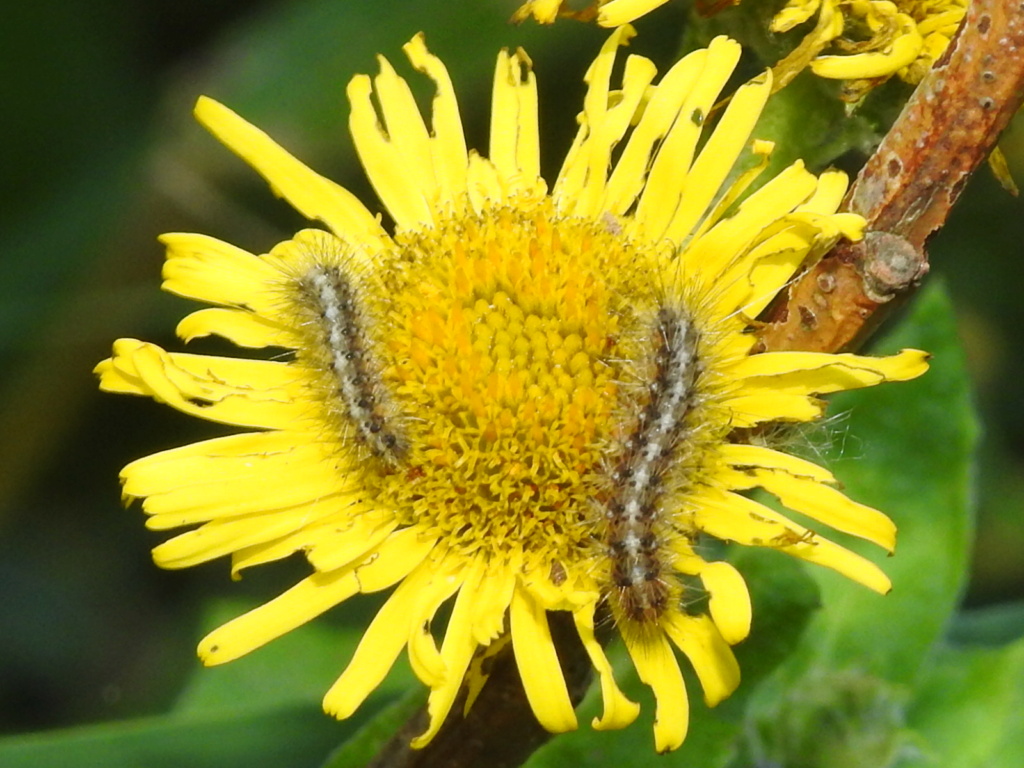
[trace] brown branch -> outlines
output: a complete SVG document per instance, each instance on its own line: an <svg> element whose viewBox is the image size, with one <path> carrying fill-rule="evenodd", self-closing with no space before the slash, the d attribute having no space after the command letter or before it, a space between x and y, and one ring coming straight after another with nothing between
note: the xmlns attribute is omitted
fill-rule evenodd
<svg viewBox="0 0 1024 768"><path fill-rule="evenodd" d="M864 167L848 194L843 208L866 217L868 234L860 243L841 243L790 287L786 299L770 309L758 350L840 351L858 348L900 298L910 293L928 271L926 241L941 228L970 177L992 150L999 136L1024 99L1024 0L973 0L959 32L943 56L918 87L888 134Z"/></svg>
<svg viewBox="0 0 1024 768"><path fill-rule="evenodd" d="M462 709L465 698L465 686L439 734L422 751L409 747L410 739L426 730L428 720L426 711L421 711L400 728L367 768L475 768L480 765L489 768L513 768L520 765L551 736L537 721L525 696L511 644L507 644L492 660L489 678L469 712L463 718ZM581 701L591 682L592 667L568 612L561 611L549 614L549 622L555 646L573 706Z"/></svg>

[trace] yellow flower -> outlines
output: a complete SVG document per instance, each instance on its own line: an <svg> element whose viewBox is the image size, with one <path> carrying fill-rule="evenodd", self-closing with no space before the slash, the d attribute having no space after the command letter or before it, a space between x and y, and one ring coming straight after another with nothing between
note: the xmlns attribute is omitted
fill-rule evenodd
<svg viewBox="0 0 1024 768"><path fill-rule="evenodd" d="M563 5L564 0L526 0L528 1L519 7L513 16L512 20L516 22L522 21L532 16L537 22L547 24L553 23L559 15Z"/></svg>
<svg viewBox="0 0 1024 768"><path fill-rule="evenodd" d="M856 100L874 85L896 74L911 85L918 83L945 50L966 12L967 0L790 0L770 24L773 32L786 32L818 14L816 26L808 34L803 45L816 54L831 45L837 53L817 56L810 64L812 71L823 77L850 81L847 99Z"/></svg>
<svg viewBox="0 0 1024 768"><path fill-rule="evenodd" d="M666 3L669 0L593 0L589 6L585 5L578 8L568 0L527 0L514 14L513 21L522 21L532 16L538 23L551 24L560 16L588 20L596 18L599 24L606 27L615 27L631 22Z"/></svg>
<svg viewBox="0 0 1024 768"><path fill-rule="evenodd" d="M789 0L771 21L770 29L777 33L786 32L817 16L814 28L808 29L799 47L776 67L777 88L781 88L808 65L818 76L846 81L843 98L848 101L858 101L873 87L896 74L911 85L918 83L947 48L966 11L968 0ZM591 5L576 9L566 0L529 0L512 16L515 22L531 17L541 23L552 23L559 15L584 20L596 19L601 26L614 27L634 21L664 4L668 0L595 0ZM712 12L740 0L711 3ZM830 46L834 52L818 55Z"/></svg>
<svg viewBox="0 0 1024 768"><path fill-rule="evenodd" d="M744 639L750 627L750 601L743 579L729 563L705 560L702 536L772 548L835 570L883 594L891 584L875 564L741 494L758 486L813 520L893 550L896 529L888 518L841 495L830 472L805 460L732 437L764 423L813 421L824 411L817 394L916 377L926 369L926 354L911 349L889 358L792 352L747 355L755 339L749 324L796 271L841 237L859 238L864 220L835 212L847 184L839 171L815 176L797 162L737 205L739 197L765 165L771 145L748 138L771 88L768 75L740 87L709 136L704 122L740 59L740 45L722 37L680 61L656 84L652 61L628 56L619 89L610 84L617 51L633 33L620 27L591 64L579 132L551 189L540 176L536 85L526 53L499 53L495 74L489 159L467 150L449 73L417 35L404 51L437 88L428 128L406 84L383 58L378 77L357 76L349 84L351 134L369 178L395 224L392 234L351 193L318 175L224 106L202 97L196 117L304 215L321 222L259 257L203 234L166 234L165 290L217 305L186 316L177 329L184 340L215 334L244 347L293 349L293 358L273 361L180 354L126 338L98 368L104 390L150 396L184 412L249 431L155 454L127 465L122 474L126 498L140 498L151 529L197 526L154 549L157 564L176 569L230 554L234 572L304 551L314 573L277 598L211 633L198 647L204 663L221 664L248 653L355 595L394 588L323 706L340 719L354 713L406 648L414 671L429 688L429 727L413 744L427 744L445 719L475 658L510 640L532 709L546 729L561 733L577 726L549 631L548 612L568 611L600 679L605 709L594 728L624 728L639 710L619 689L593 627L609 611L642 680L655 690L657 750L678 748L686 733L688 703L673 645L689 657L711 706L731 694L740 677L730 646ZM453 602L439 648L429 628L441 605ZM734 163L749 145L760 162L728 183Z"/></svg>

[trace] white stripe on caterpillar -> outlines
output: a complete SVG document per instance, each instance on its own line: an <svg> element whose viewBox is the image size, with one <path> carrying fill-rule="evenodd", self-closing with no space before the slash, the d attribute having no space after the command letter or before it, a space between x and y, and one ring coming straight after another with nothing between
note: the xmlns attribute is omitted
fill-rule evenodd
<svg viewBox="0 0 1024 768"><path fill-rule="evenodd" d="M618 616L639 623L655 623L663 613L673 595L667 559L660 547L659 534L667 525L660 517L659 503L665 476L685 435L685 419L694 404L694 388L699 371L697 356L697 332L690 318L678 309L663 307L658 313L655 331L658 338L654 378L649 387L649 401L625 447L613 475L614 487L605 512L607 553L611 561L612 598Z"/></svg>
<svg viewBox="0 0 1024 768"><path fill-rule="evenodd" d="M378 395L381 390L379 379L366 360L367 342L362 328L357 298L352 282L338 266L317 264L298 280L299 291L316 313L321 341L328 351L329 362L346 415L355 424L358 437L374 455L390 463L396 463L404 456L405 446L399 434L383 415Z"/></svg>

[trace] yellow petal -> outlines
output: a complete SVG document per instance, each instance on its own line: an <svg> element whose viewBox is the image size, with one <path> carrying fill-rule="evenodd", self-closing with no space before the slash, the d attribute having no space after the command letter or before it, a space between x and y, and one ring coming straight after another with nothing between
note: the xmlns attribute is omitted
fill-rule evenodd
<svg viewBox="0 0 1024 768"><path fill-rule="evenodd" d="M206 636L199 644L198 653L204 664L211 666L229 662L300 626L357 593L358 585L351 570L327 574L317 573L309 576L275 599L229 622Z"/></svg>
<svg viewBox="0 0 1024 768"><path fill-rule="evenodd" d="M786 285L802 265L815 260L829 250L841 236L854 241L861 239L866 221L856 214L842 214L824 215L795 212L779 219L772 225L766 226L742 260L737 261L719 279L724 287L720 301L723 312L738 311L749 317L756 317Z"/></svg>
<svg viewBox="0 0 1024 768"><path fill-rule="evenodd" d="M821 0L790 0L787 4L773 19L770 26L772 32L785 32L809 19L822 5ZM827 6L834 8L837 0L825 0Z"/></svg>
<svg viewBox="0 0 1024 768"><path fill-rule="evenodd" d="M543 727L551 733L560 733L573 730L577 727L577 721L554 646L544 608L533 597L526 589L519 587L514 591L510 611L510 620L515 656L527 698L536 717Z"/></svg>
<svg viewBox="0 0 1024 768"><path fill-rule="evenodd" d="M318 457L320 449L311 443L305 434L288 431L274 431L237 434L198 442L156 453L130 463L120 472L126 495L136 497L170 491L180 485L182 476L200 483L223 476L230 478L238 472L247 472L264 459L297 454L305 456L307 451L314 451Z"/></svg>
<svg viewBox="0 0 1024 768"><path fill-rule="evenodd" d="M844 548L789 520L767 507L737 494L707 491L696 501L693 516L694 524L702 530L718 538L752 546L771 547L799 558L831 569L884 595L891 589L891 582L881 569L871 561Z"/></svg>
<svg viewBox="0 0 1024 768"><path fill-rule="evenodd" d="M186 342L212 335L216 335L228 340L239 346L249 348L264 348L269 346L294 347L297 342L294 333L280 324L262 318L249 312L225 308L208 308L191 313L181 320L176 329L176 334Z"/></svg>
<svg viewBox="0 0 1024 768"><path fill-rule="evenodd" d="M930 15L917 21L917 28L920 34L926 37L935 32L943 34L948 39L955 31L966 12L966 0L959 0L963 4L959 7L955 7L957 0L953 0L954 7L937 13L933 11Z"/></svg>
<svg viewBox="0 0 1024 768"><path fill-rule="evenodd" d="M488 646L479 648L474 655L465 677L466 696L463 711L468 713L476 701L484 686L489 678L493 664L491 660L504 650L511 642L511 638L508 633L504 633Z"/></svg>
<svg viewBox="0 0 1024 768"><path fill-rule="evenodd" d="M354 561L362 559L364 555L376 549L392 534L398 523L394 518L380 513L376 514L352 508L351 501L348 505L352 518L346 526L336 525L332 529L322 532L307 548L307 558L313 567L320 571L330 571L347 566Z"/></svg>
<svg viewBox="0 0 1024 768"><path fill-rule="evenodd" d="M790 280L801 266L815 260L829 250L841 236L854 241L861 239L866 221L856 214L840 214L824 215L806 212L795 212L766 223L739 258L717 277L719 311L726 314L737 311L748 317L757 316ZM796 210L807 208L803 205Z"/></svg>
<svg viewBox="0 0 1024 768"><path fill-rule="evenodd" d="M735 467L759 467L784 471L792 475L810 478L819 482L832 483L836 482L833 474L826 469L814 463L781 451L777 451L761 446L748 444L728 443L718 447L718 452L725 462Z"/></svg>
<svg viewBox="0 0 1024 768"><path fill-rule="evenodd" d="M512 23L519 23L527 19L532 15L537 22L543 24L551 24L556 20L562 4L562 0L529 0L518 8L511 18Z"/></svg>
<svg viewBox="0 0 1024 768"><path fill-rule="evenodd" d="M705 588L710 595L709 610L712 619L726 642L731 645L741 642L749 635L752 618L752 609L750 595L745 581L738 571L728 562L708 562L700 571L700 577Z"/></svg>
<svg viewBox="0 0 1024 768"><path fill-rule="evenodd" d="M393 153L405 171L403 185L423 196L428 205L436 203L438 192L434 172L429 133L412 92L406 81L397 74L386 58L379 56L380 73L374 78L374 85L384 125Z"/></svg>
<svg viewBox="0 0 1024 768"><path fill-rule="evenodd" d="M423 602L421 588L430 583L433 572L430 561L414 566L381 608L365 632L346 670L327 692L323 701L323 709L340 720L349 717L381 683L408 642L412 629L430 617L416 610Z"/></svg>
<svg viewBox="0 0 1024 768"><path fill-rule="evenodd" d="M682 107L679 116L657 152L635 214L636 226L649 240L658 241L667 236L670 227L675 234L673 241L680 242L696 219L704 210L699 201L709 201L719 189L715 178L723 178L739 154L739 146L733 154L712 156L707 150L713 147L716 152L728 152L741 129L741 123L749 121L749 97L741 98L738 93L702 151L703 161L692 162L707 116L733 72L740 55L740 45L729 38L717 37L711 41L706 51L696 51L703 63L699 76ZM740 99L741 112L734 108L736 97ZM706 180L698 171L711 173Z"/></svg>
<svg viewBox="0 0 1024 768"><path fill-rule="evenodd" d="M799 422L811 421L821 417L824 412L824 402L804 396L766 389L728 398L726 404L731 410L731 423L734 428L746 428L768 421Z"/></svg>
<svg viewBox="0 0 1024 768"><path fill-rule="evenodd" d="M847 174L839 170L829 169L822 173L817 180L817 186L813 195L806 203L795 210L800 212L823 214L832 214L837 211L847 190L849 181Z"/></svg>
<svg viewBox="0 0 1024 768"><path fill-rule="evenodd" d="M822 77L834 79L869 79L889 76L912 63L918 56L923 48L924 42L912 17L902 13L897 13L895 19L898 29L891 43L883 50L850 55L837 55L821 56L811 62L811 68L814 73Z"/></svg>
<svg viewBox="0 0 1024 768"><path fill-rule="evenodd" d="M894 551L896 540L896 526L887 516L877 510L851 500L837 490L805 477L797 477L784 472L758 469L745 472L731 472L721 479L735 489L745 489L760 486L775 496L786 506L840 531L862 538L886 549L890 553Z"/></svg>
<svg viewBox="0 0 1024 768"><path fill-rule="evenodd" d="M844 19L832 0L827 0L821 7L818 17L813 29L805 33L799 44L773 66L774 91L780 90L806 69L812 60L819 55L826 46L843 32ZM773 20L771 30L788 29L799 21L805 20L817 7L818 0L813 0L814 8L804 8L793 14L789 8L784 9Z"/></svg>
<svg viewBox="0 0 1024 768"><path fill-rule="evenodd" d="M646 14L652 10L664 4L668 0L613 0L601 6L598 12L598 23L605 27L616 27L630 22Z"/></svg>
<svg viewBox="0 0 1024 768"><path fill-rule="evenodd" d="M311 528L307 527L274 540L239 549L231 553L231 580L240 580L242 571L258 565L262 565L284 559L301 550L308 544L307 537L310 533Z"/></svg>
<svg viewBox="0 0 1024 768"><path fill-rule="evenodd" d="M459 591L446 630L440 654L445 668L444 679L432 689L428 698L427 709L430 718L427 729L411 741L412 748L421 748L430 742L444 723L461 688L474 653L478 646L474 638L471 615L474 596L472 590L464 588Z"/></svg>
<svg viewBox="0 0 1024 768"><path fill-rule="evenodd" d="M691 181L682 188L678 204L663 236L680 244L691 232L708 209L748 141L771 90L771 74L768 70L763 76L743 85L734 93L724 113L686 175ZM730 60L730 70L736 63L734 59L724 59L720 67ZM709 72L704 76L716 76ZM709 103L703 114L711 107ZM652 170L653 177L657 164Z"/></svg>
<svg viewBox="0 0 1024 768"><path fill-rule="evenodd" d="M678 748L684 740L688 729L689 706L683 678L675 657L664 633L657 631L638 636L626 632L623 638L641 681L652 688L656 702L656 711L654 729L656 750L661 754Z"/></svg>
<svg viewBox="0 0 1024 768"><path fill-rule="evenodd" d="M94 369L100 376L100 388L106 391L146 395L186 413L212 421L259 428L290 428L308 418L308 406L297 401L297 370L289 364L197 355L171 354L154 345L131 339L120 339L114 343L114 356Z"/></svg>
<svg viewBox="0 0 1024 768"><path fill-rule="evenodd" d="M922 375L928 368L929 354L919 350L908 349L891 356L879 358L858 355L809 352L772 352L743 358L730 367L729 375L746 380L745 390L765 388L774 392L794 394L821 394L876 385L885 381L906 381Z"/></svg>
<svg viewBox="0 0 1024 768"><path fill-rule="evenodd" d="M759 242L763 237L762 233L811 196L817 185L816 177L805 170L802 162L798 161L777 175L744 201L733 215L718 224L692 244L684 256L686 270L698 270L713 285L736 261L737 272L744 276L750 273L750 263L744 258L754 242Z"/></svg>
<svg viewBox="0 0 1024 768"><path fill-rule="evenodd" d="M493 563L486 571L481 572L478 583L473 586L474 596L472 622L474 637L480 645L488 645L504 632L504 618L510 604L516 581L516 576L522 568L514 557L512 562Z"/></svg>
<svg viewBox="0 0 1024 768"><path fill-rule="evenodd" d="M435 93L432 105L431 125L433 133L430 144L439 199L451 201L454 205L462 199L466 191L468 160L466 144L455 92L446 68L438 58L429 53L426 47L424 36L420 33L415 36L403 48L413 66L428 76L435 83Z"/></svg>
<svg viewBox="0 0 1024 768"><path fill-rule="evenodd" d="M591 603L573 612L574 622L583 645L599 678L602 693L603 709L602 716L593 718L592 727L596 730L614 730L624 728L633 722L639 714L640 707L625 696L616 684L612 667L600 644L596 639L594 633L594 605Z"/></svg>
<svg viewBox="0 0 1024 768"><path fill-rule="evenodd" d="M204 456L170 451L152 455L128 465L122 472L125 496L146 497L142 507L149 515L180 515L182 525L228 516L283 508L323 500L351 488L352 483L339 475L335 464L319 445L309 444L303 435L290 446L283 445L288 436L295 438L294 433L283 433L286 437L279 440L267 440L265 444L277 446L275 452L260 456Z"/></svg>
<svg viewBox="0 0 1024 768"><path fill-rule="evenodd" d="M168 569L186 568L224 556L238 549L272 541L304 525L309 517L308 507L302 507L294 513L290 510L276 510L212 521L196 529L179 535L155 547L152 552L154 561L158 566Z"/></svg>
<svg viewBox="0 0 1024 768"><path fill-rule="evenodd" d="M358 75L349 82L347 93L351 106L349 121L350 131L362 164L376 193L394 219L398 229L412 229L419 225L433 225L434 217L430 195L432 188L432 173L423 167L430 153L423 141L413 141L406 130L403 137L388 134L406 121L416 125L415 136L426 139L426 131L419 113L404 81L399 78L384 58L380 57L382 72L375 82L382 109L387 105L385 124L381 124L372 99L373 89L369 76ZM402 137L410 143L403 146Z"/></svg>
<svg viewBox="0 0 1024 768"><path fill-rule="evenodd" d="M570 177L581 186L574 192L570 191L567 184L559 191L556 197L560 209L572 214L597 219L602 211L602 199L606 193L606 180L614 149L625 134L638 111L656 72L654 63L643 57L632 55L626 59L622 88L617 94L613 105L605 105L591 113L584 113L585 126L589 127L589 133L578 155L579 163L585 166L582 176Z"/></svg>
<svg viewBox="0 0 1024 768"><path fill-rule="evenodd" d="M711 616L726 643L735 644L746 638L749 633L752 617L752 609L750 597L745 581L734 567L724 562L708 562L696 553L690 543L683 538L672 543L671 548L675 556L672 564L674 569L683 574L700 576L705 589L710 596L708 607Z"/></svg>
<svg viewBox="0 0 1024 768"><path fill-rule="evenodd" d="M353 524L349 516L350 508L346 507L338 515L326 517L317 523L307 525L275 540L253 546L241 548L231 554L231 574L233 579L238 579L242 570L282 559L296 552L315 547L321 539L337 534L338 529L345 530ZM360 520L374 517L371 513L365 512L358 516Z"/></svg>
<svg viewBox="0 0 1024 768"><path fill-rule="evenodd" d="M663 625L666 633L688 658L693 666L702 685L706 705L713 707L729 696L740 683L740 669L731 649L722 637L715 623L708 616L691 616L672 611L665 618Z"/></svg>
<svg viewBox="0 0 1024 768"><path fill-rule="evenodd" d="M437 538L425 535L420 528L414 526L399 530L391 535L380 547L377 554L355 568L355 573L360 585L360 591L367 593L386 589L404 578L410 571L420 566L436 544ZM428 573L424 578L430 578Z"/></svg>
<svg viewBox="0 0 1024 768"><path fill-rule="evenodd" d="M163 289L181 296L220 305L248 308L258 313L271 311L274 298L270 289L281 277L279 272L264 260L246 251L212 237L186 233L167 233L158 238L167 248L163 274Z"/></svg>
<svg viewBox="0 0 1024 768"><path fill-rule="evenodd" d="M453 658L451 653L438 651L431 630L431 624L440 606L459 590L460 599L466 593L472 594L460 572L464 566L454 558L443 559L439 558L431 564L431 576L419 591L419 602L413 610L413 614L424 617L422 621L412 624L408 646L410 664L418 679L433 689L450 685L452 680L457 678L461 681L462 674L457 671L460 661ZM453 613L445 633L453 631L453 622L457 620ZM457 626L454 631L458 637L460 630ZM467 643L461 643L459 647L464 647ZM460 687L455 684L456 693Z"/></svg>
<svg viewBox="0 0 1024 768"><path fill-rule="evenodd" d="M382 521L384 514L378 509L367 509L365 505L353 505L352 499L335 500L337 508L333 513L313 516L305 524L279 539L258 546L245 548L231 554L232 578L237 578L239 571L258 563L271 561L301 550L305 551L307 558L310 550L337 542L342 546L349 543L344 537L350 530L352 538L356 536L356 521L366 529L375 531L374 523L381 525L386 524ZM353 554L347 562L364 560L368 552L379 547L380 541L375 539L374 547L368 547L359 555ZM321 505L328 502L318 499L314 504ZM350 544L351 549L359 549L355 544ZM318 569L327 571L326 567Z"/></svg>
<svg viewBox="0 0 1024 768"><path fill-rule="evenodd" d="M500 203L506 200L505 188L502 184L497 170L491 162L472 151L469 156L469 165L467 181L467 190L472 208L478 213L493 207L495 203Z"/></svg>
<svg viewBox="0 0 1024 768"><path fill-rule="evenodd" d="M683 104L696 85L707 58L706 51L700 50L689 54L674 65L655 87L639 121L630 136L609 179L601 208L620 216L626 214L644 187L652 157L680 114ZM575 191L569 190L566 194L573 195Z"/></svg>
<svg viewBox="0 0 1024 768"><path fill-rule="evenodd" d="M283 197L305 217L321 221L339 237L369 253L379 252L389 239L377 220L354 195L328 179L315 173L288 153L265 134L219 103L206 97L200 97L195 108L196 118L221 141L244 160L266 179L275 193Z"/></svg>
<svg viewBox="0 0 1024 768"><path fill-rule="evenodd" d="M774 142L755 139L751 145L751 154L759 159L757 163L739 174L729 185L714 204L714 208L703 218L699 227L693 233L692 242L696 244L712 226L716 225L722 218L744 195L750 186L768 167L775 148Z"/></svg>
<svg viewBox="0 0 1024 768"><path fill-rule="evenodd" d="M521 175L533 180L540 177L540 152L536 79L531 67L531 61L523 50L519 49L511 56L505 49L499 53L493 81L492 110L490 136L490 159L501 176L509 181Z"/></svg>
<svg viewBox="0 0 1024 768"><path fill-rule="evenodd" d="M596 215L594 207L595 193L591 192L591 185L597 185L599 194L604 187L607 165L599 166L599 159L618 138L608 125L615 123L624 131L634 113L623 108L621 104L611 105L610 80L618 48L627 44L635 34L631 27L625 26L614 31L602 46L601 50L586 72L584 79L588 86L578 133L564 161L553 188L553 195L558 209L568 215ZM628 100L634 108L643 94L631 88ZM576 201L582 195L588 198L582 203Z"/></svg>

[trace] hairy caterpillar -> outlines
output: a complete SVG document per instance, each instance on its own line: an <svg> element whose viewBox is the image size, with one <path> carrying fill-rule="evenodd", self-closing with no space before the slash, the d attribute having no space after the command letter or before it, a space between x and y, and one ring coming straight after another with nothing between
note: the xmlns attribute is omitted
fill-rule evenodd
<svg viewBox="0 0 1024 768"><path fill-rule="evenodd" d="M694 405L694 389L699 370L697 355L698 334L691 319L677 308L662 307L657 315L655 331L657 342L654 377L649 386L649 400L625 446L612 477L615 486L606 507L605 545L611 562L612 600L616 615L634 622L649 623L657 621L673 596L667 554L662 551L660 532L665 526L659 506L664 480L686 430L686 416Z"/></svg>
<svg viewBox="0 0 1024 768"><path fill-rule="evenodd" d="M355 426L358 439L365 444L373 455L390 463L397 463L403 456L405 447L400 434L384 415L379 396L381 386L377 374L367 360L367 342L361 322L357 296L352 282L339 266L315 264L298 280L297 287L305 306L312 309L310 325L315 325L316 340L327 352L328 361L345 414Z"/></svg>

